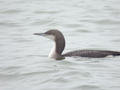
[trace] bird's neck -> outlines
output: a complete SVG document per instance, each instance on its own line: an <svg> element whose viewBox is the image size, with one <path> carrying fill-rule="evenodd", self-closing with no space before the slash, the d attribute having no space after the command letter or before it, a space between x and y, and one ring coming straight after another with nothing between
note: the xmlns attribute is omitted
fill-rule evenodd
<svg viewBox="0 0 120 90"><path fill-rule="evenodd" d="M54 45L53 48L52 47L50 54L49 52L49 57L52 58L53 58L57 59L62 58L62 53L65 47L65 41L64 37L62 38L57 39L54 41Z"/></svg>

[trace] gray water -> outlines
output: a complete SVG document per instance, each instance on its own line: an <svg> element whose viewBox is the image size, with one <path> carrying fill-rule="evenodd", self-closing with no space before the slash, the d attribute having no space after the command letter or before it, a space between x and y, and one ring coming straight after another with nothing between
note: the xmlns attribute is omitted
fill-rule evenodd
<svg viewBox="0 0 120 90"><path fill-rule="evenodd" d="M64 33L66 40L66 48L64 53L72 50L85 49L113 50L120 51L120 0L0 0L0 90L120 90L120 57L111 57L101 58L97 59L97 58L92 59L86 58L70 57L65 59L61 61L57 61L53 59L48 58L47 56L53 44L50 40L42 37L34 36L33 33L40 32L44 32L50 29L58 29Z"/></svg>

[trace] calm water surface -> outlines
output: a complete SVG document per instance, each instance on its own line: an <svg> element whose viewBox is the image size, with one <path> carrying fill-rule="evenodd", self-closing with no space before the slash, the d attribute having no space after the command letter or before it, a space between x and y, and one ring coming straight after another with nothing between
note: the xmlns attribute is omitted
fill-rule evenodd
<svg viewBox="0 0 120 90"><path fill-rule="evenodd" d="M33 33L38 32L45 32L46 30L55 28L60 30L64 33L66 40L66 48L64 53L72 50L85 49L96 49L115 50L120 51L120 0L0 0L0 60L0 90L120 90L120 57L108 57L99 59L77 58L67 58L61 61L57 61L49 58L47 56L51 48L53 43L47 39L42 37L34 36Z"/></svg>

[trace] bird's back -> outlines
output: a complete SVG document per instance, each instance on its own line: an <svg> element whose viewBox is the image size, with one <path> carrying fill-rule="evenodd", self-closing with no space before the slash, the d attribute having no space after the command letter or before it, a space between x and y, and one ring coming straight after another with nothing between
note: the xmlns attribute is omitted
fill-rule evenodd
<svg viewBox="0 0 120 90"><path fill-rule="evenodd" d="M114 51L100 50L76 50L78 51L74 51L63 54L63 56L67 56L65 57L70 56L68 57L73 56L87 57L96 58L100 58L105 57L110 55L115 56L116 56L120 55L120 52Z"/></svg>

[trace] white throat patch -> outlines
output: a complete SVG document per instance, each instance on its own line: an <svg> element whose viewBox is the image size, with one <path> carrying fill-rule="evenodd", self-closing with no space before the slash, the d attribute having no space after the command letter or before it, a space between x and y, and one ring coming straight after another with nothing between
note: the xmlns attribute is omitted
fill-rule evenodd
<svg viewBox="0 0 120 90"><path fill-rule="evenodd" d="M54 41L55 40L55 36L51 35L46 35L45 37L49 39Z"/></svg>
<svg viewBox="0 0 120 90"><path fill-rule="evenodd" d="M52 58L56 58L57 56L56 50L56 46L54 42L54 45L52 49L51 48L51 52L50 52L48 57Z"/></svg>

